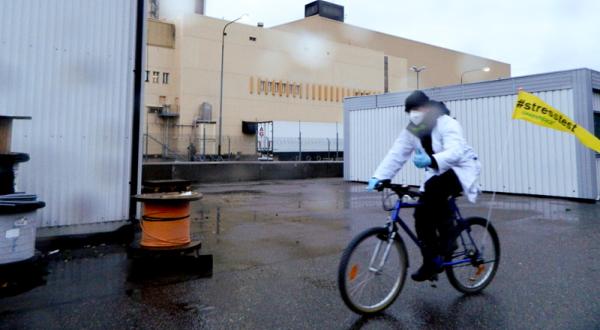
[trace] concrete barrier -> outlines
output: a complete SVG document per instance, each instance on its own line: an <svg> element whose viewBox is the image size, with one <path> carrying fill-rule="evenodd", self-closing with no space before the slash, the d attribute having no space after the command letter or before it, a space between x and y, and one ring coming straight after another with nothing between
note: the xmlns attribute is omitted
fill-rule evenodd
<svg viewBox="0 0 600 330"><path fill-rule="evenodd" d="M201 183L273 180L299 179L333 177L343 177L343 162L339 161L268 162L251 161L247 162L181 162L147 163L143 165L142 180L183 179Z"/></svg>

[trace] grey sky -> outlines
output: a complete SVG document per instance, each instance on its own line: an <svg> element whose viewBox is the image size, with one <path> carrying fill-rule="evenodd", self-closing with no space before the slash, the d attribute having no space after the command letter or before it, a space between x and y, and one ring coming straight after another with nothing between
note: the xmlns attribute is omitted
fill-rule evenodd
<svg viewBox="0 0 600 330"><path fill-rule="evenodd" d="M345 7L346 23L419 41L511 63L514 76L585 67L600 71L600 21L598 17L600 10L600 1L592 0L505 0L501 1L463 0L444 1L424 0L403 1L397 0L333 0ZM250 16L245 22L253 24L260 20L268 27L303 18L305 4L310 0L207 0L207 15L220 18L233 19L247 12Z"/></svg>

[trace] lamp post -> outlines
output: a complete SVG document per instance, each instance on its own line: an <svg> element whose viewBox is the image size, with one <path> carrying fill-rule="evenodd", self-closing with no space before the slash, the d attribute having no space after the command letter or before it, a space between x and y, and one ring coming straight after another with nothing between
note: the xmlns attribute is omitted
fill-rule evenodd
<svg viewBox="0 0 600 330"><path fill-rule="evenodd" d="M241 19L249 15L245 14L236 19L228 22L224 27L222 33L222 45L221 58L220 81L220 90L219 113L219 118L218 141L218 155L221 156L222 128L222 119L223 97L223 86L224 64L224 39L226 35L226 30L228 26Z"/></svg>
<svg viewBox="0 0 600 330"><path fill-rule="evenodd" d="M425 70L426 68L426 66L416 67L418 66L413 66L409 69L416 73L417 81L417 89L419 89L419 74L420 72Z"/></svg>
<svg viewBox="0 0 600 330"><path fill-rule="evenodd" d="M461 77L460 82L462 86L463 83L463 79L465 74L473 72L480 72L478 71L489 72L491 69L488 67L484 67L482 68L481 68L470 70L465 71L461 73Z"/></svg>

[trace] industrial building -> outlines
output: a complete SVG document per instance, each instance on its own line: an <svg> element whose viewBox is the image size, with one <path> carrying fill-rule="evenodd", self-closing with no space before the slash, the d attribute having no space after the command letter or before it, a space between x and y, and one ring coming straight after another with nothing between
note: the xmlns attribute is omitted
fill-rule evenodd
<svg viewBox="0 0 600 330"><path fill-rule="evenodd" d="M510 65L501 62L430 45L350 25L343 21L343 7L322 1L317 1L306 5L304 19L269 28L235 23L202 15L203 10L179 16L163 16L158 8L148 22L145 99L147 114L144 125L147 137L142 148L147 155L184 155L192 142L199 153L203 148L208 155L217 153L219 124L222 124L222 153L254 154L256 150L253 122L278 120L335 123L342 123L343 99L350 96L381 94L415 89L419 78L419 87L438 87L453 84L510 77ZM219 120L221 63L223 67L222 123ZM418 74L410 68L414 66L428 68Z"/></svg>
<svg viewBox="0 0 600 330"><path fill-rule="evenodd" d="M7 1L0 25L0 42L12 51L1 53L7 80L0 103L2 115L31 116L32 120L14 123L12 149L28 153L31 161L19 164L17 186L20 191L35 192L47 205L37 213L38 235L47 236L112 231L139 217L136 204L129 198L140 191L141 169L140 157L145 146L142 134L146 129L160 139L163 127L172 127L177 134L166 132L176 138L190 136L195 118L199 116L201 124L196 130L216 130L218 102L221 37L225 21L194 14L167 22L146 17L144 1L90 0L82 7L69 2ZM302 47L297 34L275 28L268 29L232 23L226 37L223 119L223 136L237 137L241 142L235 151L253 150L254 137L242 133L242 121L275 120L298 120L320 122L342 122L342 98L353 94L384 93L384 52L328 40ZM412 88L407 60L390 61L388 85L390 91ZM509 65L500 64L504 71L494 66L496 62L485 60L492 69L488 74L509 74ZM212 110L211 118L202 117L200 113L202 103L209 104ZM402 69L396 79L391 73L394 62ZM307 20L327 18L313 17Z"/></svg>
<svg viewBox="0 0 600 330"><path fill-rule="evenodd" d="M596 153L582 145L575 136L522 121L511 119L518 90L531 92L571 118L582 127L600 137L600 72L586 69L558 72L423 90L432 98L445 102L454 117L461 123L467 140L478 154L483 166L480 181L483 190L508 193L553 196L592 200L598 199L600 191L600 159ZM408 117L404 111L404 101L409 92L401 92L381 95L347 98L344 104L344 131L345 137L344 178L348 181L367 181L387 152L400 132L408 123ZM408 163L393 180L397 183L419 185L424 173Z"/></svg>

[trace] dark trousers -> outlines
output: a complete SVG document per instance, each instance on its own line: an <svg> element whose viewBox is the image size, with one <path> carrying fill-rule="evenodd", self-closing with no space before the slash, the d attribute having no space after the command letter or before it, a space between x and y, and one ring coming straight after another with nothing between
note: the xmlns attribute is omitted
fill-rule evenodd
<svg viewBox="0 0 600 330"><path fill-rule="evenodd" d="M425 261L432 260L435 256L445 254L448 248L450 236L452 236L453 226L451 210L448 203L449 197L462 191L462 187L458 178L452 169L440 175L432 177L425 183L424 192L420 199L421 206L416 207L414 215L415 221L415 229L418 237L424 245L422 252Z"/></svg>

